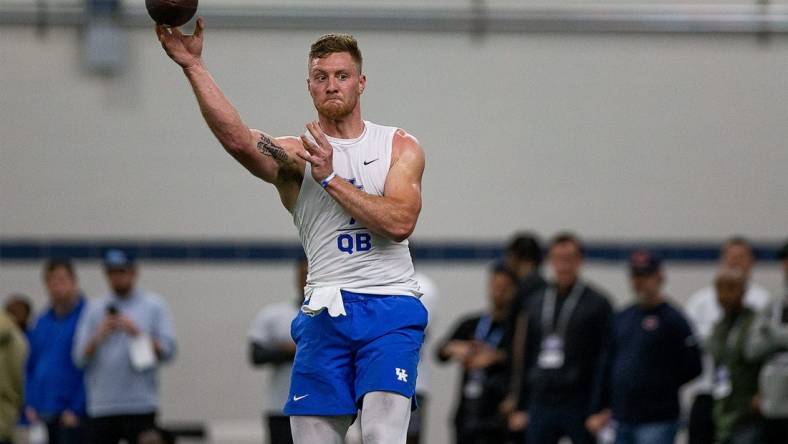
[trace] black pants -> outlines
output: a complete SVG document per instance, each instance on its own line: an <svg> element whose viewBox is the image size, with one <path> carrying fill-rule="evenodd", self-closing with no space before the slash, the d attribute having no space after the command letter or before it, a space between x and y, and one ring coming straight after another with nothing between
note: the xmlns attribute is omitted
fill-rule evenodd
<svg viewBox="0 0 788 444"><path fill-rule="evenodd" d="M763 433L763 421L759 418L753 418L737 426L736 426L731 437L722 444L764 444L762 437Z"/></svg>
<svg viewBox="0 0 788 444"><path fill-rule="evenodd" d="M88 444L118 444L121 439L125 439L130 444L137 444L139 435L146 430L150 430L155 428L156 412L147 414L123 415L96 417L90 419L88 425Z"/></svg>
<svg viewBox="0 0 788 444"><path fill-rule="evenodd" d="M61 424L60 416L58 416L46 421L49 443L52 444L83 444L85 440L84 428L81 424L77 427L66 427Z"/></svg>
<svg viewBox="0 0 788 444"><path fill-rule="evenodd" d="M529 421L526 433L528 442L542 444L557 444L562 437L568 437L575 444L595 444L596 440L585 427L586 411L584 407L571 405L563 406L547 406L531 404L528 409Z"/></svg>
<svg viewBox="0 0 788 444"><path fill-rule="evenodd" d="M715 428L713 418L713 409L714 401L710 394L700 394L695 397L692 405L689 418L688 433L689 437L688 444L714 444Z"/></svg>
<svg viewBox="0 0 788 444"><path fill-rule="evenodd" d="M458 427L455 431L455 440L456 444L500 444L505 443L506 435L505 431L499 431L469 432Z"/></svg>
<svg viewBox="0 0 788 444"><path fill-rule="evenodd" d="M417 406L419 407L411 412L410 420L407 432L406 444L419 444L421 440L422 430L426 420L424 412L425 412L427 399L423 394L416 394Z"/></svg>
<svg viewBox="0 0 788 444"><path fill-rule="evenodd" d="M268 442L271 444L293 444L293 441L290 424L290 419L288 416L274 415L265 416L264 422L267 422L269 434L269 438Z"/></svg>
<svg viewBox="0 0 788 444"><path fill-rule="evenodd" d="M788 418L768 418L764 420L763 435L763 442L766 444L783 444L788 443Z"/></svg>

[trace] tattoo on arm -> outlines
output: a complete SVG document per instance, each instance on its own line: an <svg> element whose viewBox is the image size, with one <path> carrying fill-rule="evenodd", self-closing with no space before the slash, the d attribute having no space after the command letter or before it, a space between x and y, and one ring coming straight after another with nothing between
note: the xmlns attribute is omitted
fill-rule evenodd
<svg viewBox="0 0 788 444"><path fill-rule="evenodd" d="M264 155L272 157L279 163L283 163L288 161L289 157L285 150L276 144L268 137L264 134L261 134L259 142L257 144L257 148L260 153Z"/></svg>

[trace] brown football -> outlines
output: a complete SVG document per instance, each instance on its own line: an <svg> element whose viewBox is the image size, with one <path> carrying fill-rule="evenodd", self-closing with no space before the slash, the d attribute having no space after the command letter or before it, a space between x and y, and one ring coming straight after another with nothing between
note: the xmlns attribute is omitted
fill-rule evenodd
<svg viewBox="0 0 788 444"><path fill-rule="evenodd" d="M157 23L172 27L177 27L182 25L189 21L195 14L198 6L198 0L145 0L146 9L153 20Z"/></svg>

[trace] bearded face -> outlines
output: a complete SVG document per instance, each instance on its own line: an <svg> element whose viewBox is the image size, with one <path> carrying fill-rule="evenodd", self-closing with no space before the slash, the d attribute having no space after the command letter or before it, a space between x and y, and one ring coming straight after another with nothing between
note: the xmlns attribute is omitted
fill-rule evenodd
<svg viewBox="0 0 788 444"><path fill-rule="evenodd" d="M332 120L341 120L351 114L358 102L358 95L353 95L349 97L341 97L336 95L327 98L319 103L317 99L313 99L314 104L319 114L324 116Z"/></svg>
<svg viewBox="0 0 788 444"><path fill-rule="evenodd" d="M313 59L310 64L310 76L308 80L309 91L315 107L320 115L332 120L341 120L356 110L359 105L359 97L364 88L365 77L359 73L358 66L352 58L349 53L332 53L325 57Z"/></svg>

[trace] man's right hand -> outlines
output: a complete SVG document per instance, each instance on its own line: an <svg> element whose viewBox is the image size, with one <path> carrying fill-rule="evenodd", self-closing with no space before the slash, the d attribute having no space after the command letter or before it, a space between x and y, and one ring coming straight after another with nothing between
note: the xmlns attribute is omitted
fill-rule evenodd
<svg viewBox="0 0 788 444"><path fill-rule="evenodd" d="M39 417L36 410L32 407L29 406L25 408L25 415L29 423L33 424L39 421Z"/></svg>
<svg viewBox="0 0 788 444"><path fill-rule="evenodd" d="M494 348L488 344L484 343L475 342L472 347L470 353L463 362L464 367L470 370L483 369L502 361L505 357Z"/></svg>
<svg viewBox="0 0 788 444"><path fill-rule="evenodd" d="M119 320L117 315L107 315L103 319L96 332L95 338L95 342L99 343L102 342L113 333L120 328Z"/></svg>
<svg viewBox="0 0 788 444"><path fill-rule="evenodd" d="M446 344L445 349L445 354L455 361L463 362L469 355L471 351L472 347L472 341L460 340L452 340Z"/></svg>
<svg viewBox="0 0 788 444"><path fill-rule="evenodd" d="M121 328L118 314L107 314L100 323L94 335L90 338L85 347L84 351L84 355L81 359L90 359L96 351L99 346L112 334Z"/></svg>
<svg viewBox="0 0 788 444"><path fill-rule="evenodd" d="M517 432L524 430L528 425L529 421L529 417L527 411L516 411L509 415L508 420L508 426L510 431Z"/></svg>
<svg viewBox="0 0 788 444"><path fill-rule="evenodd" d="M611 419L612 413L610 409L606 409L599 412L588 417L585 424L587 430L592 434L597 434L608 424Z"/></svg>
<svg viewBox="0 0 788 444"><path fill-rule="evenodd" d="M80 424L80 419L75 413L70 410L66 409L61 415L61 423L64 427L71 428L77 428Z"/></svg>
<svg viewBox="0 0 788 444"><path fill-rule="evenodd" d="M193 35L184 35L177 27L167 28L159 24L154 27L158 38L163 48L169 57L184 69L199 65L201 62L201 55L203 44L203 38L204 22L202 16L197 19L195 30Z"/></svg>

